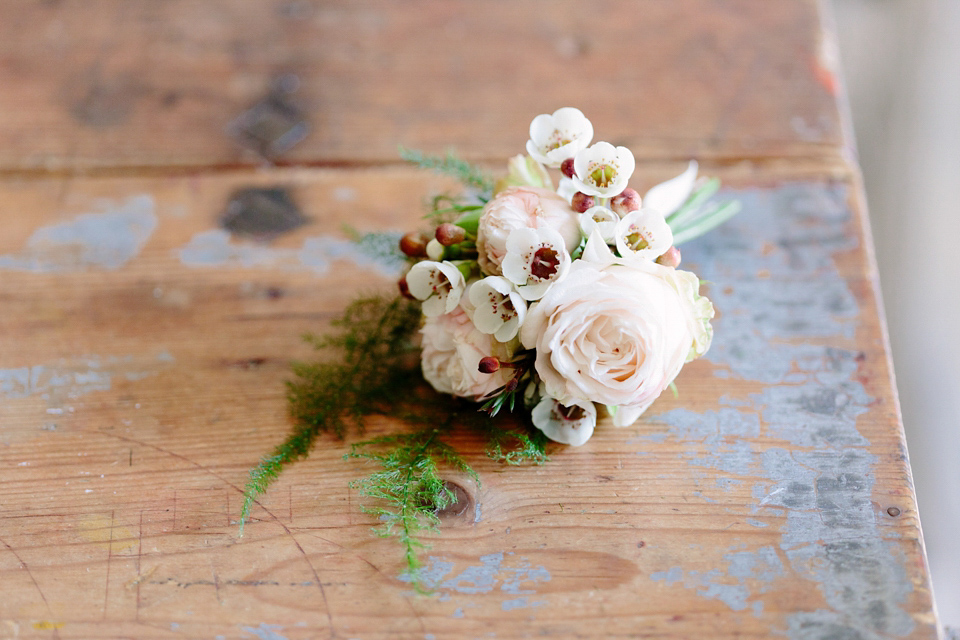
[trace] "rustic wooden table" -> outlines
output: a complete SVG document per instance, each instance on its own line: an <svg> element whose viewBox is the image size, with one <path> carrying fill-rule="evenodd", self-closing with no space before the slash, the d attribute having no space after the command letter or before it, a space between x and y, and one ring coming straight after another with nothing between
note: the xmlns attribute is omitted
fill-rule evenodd
<svg viewBox="0 0 960 640"><path fill-rule="evenodd" d="M868 224L830 40L815 0L454 2L362 0L235 2L69 0L0 3L0 451L0 636L14 638L435 638L592 637L857 639L938 637L881 313ZM665 395L634 428L602 430L583 448L554 447L546 466L505 469L483 457L481 442L462 434L454 442L481 471L481 487L464 481L470 508L446 521L425 562L433 595L416 595L404 580L398 544L374 537L347 482L363 473L362 463L342 460L347 445L327 438L274 485L240 540L236 524L247 470L289 431L284 392L290 361L310 356L299 335L321 329L361 288L392 287L393 270L358 251L341 233L346 221L364 232L416 227L424 200L451 184L397 162L397 144L439 153L451 145L469 159L495 167L522 149L531 116L568 105L583 108L603 137L635 150L639 191L695 158L745 204L743 213L716 233L684 246L684 258L706 281L719 313L713 349L681 374L679 400ZM242 206L306 224L255 242L223 229L224 216ZM242 215L234 229L264 221Z"/></svg>

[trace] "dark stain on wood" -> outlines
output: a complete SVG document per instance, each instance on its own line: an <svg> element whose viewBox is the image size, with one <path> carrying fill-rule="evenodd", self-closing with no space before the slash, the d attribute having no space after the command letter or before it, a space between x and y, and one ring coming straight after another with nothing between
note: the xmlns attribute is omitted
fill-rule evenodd
<svg viewBox="0 0 960 640"><path fill-rule="evenodd" d="M236 235L247 236L266 241L284 233L292 231L307 223L308 219L301 213L288 190L282 187L270 188L244 188L234 192L230 198L225 211L220 220L220 226Z"/></svg>

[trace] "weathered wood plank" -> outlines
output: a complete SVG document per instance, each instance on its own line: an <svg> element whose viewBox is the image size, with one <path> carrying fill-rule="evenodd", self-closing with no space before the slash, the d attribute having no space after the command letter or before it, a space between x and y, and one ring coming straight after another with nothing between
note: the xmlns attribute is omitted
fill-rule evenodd
<svg viewBox="0 0 960 640"><path fill-rule="evenodd" d="M601 4L558 0L483 3L424 0L396 3L383 0L316 2L218 0L214 2L127 0L66 0L61 2L3 3L0 10L0 170L88 170L112 168L195 167L260 163L225 134L231 121L265 95L277 77L292 73L300 80L295 99L313 130L304 141L279 158L284 162L330 165L395 162L397 144L439 152L451 147L475 160L499 159L515 153L533 115L567 105L579 105L598 125L597 137L628 145L638 157L685 159L689 157L738 158L837 157L844 144L835 103L836 80L830 46L823 41L816 0L710 2L705 0L610 0Z"/></svg>
<svg viewBox="0 0 960 640"><path fill-rule="evenodd" d="M341 225L398 230L417 224L423 199L449 183L409 170L235 172L198 177L6 181L0 188L0 207L10 228L0 239L0 370L0 619L13 637L280 637L449 638L551 634L566 637L858 637L936 638L920 536L855 183L787 173L754 172L743 166L717 170L747 207L730 225L684 248L685 262L707 280L719 313L714 347L706 358L687 367L679 380L680 398L662 397L639 425L626 429L602 428L584 448L556 447L543 467L505 469L483 457L481 443L464 433L454 439L481 471L482 487L460 478L472 501L466 513L446 522L425 566L437 585L434 596L414 595L401 578L402 559L395 541L374 538L348 484L364 467L341 459L346 445L327 440L285 474L261 503L244 539L236 539L236 520L246 470L288 430L283 387L289 360L310 355L297 336L323 327L365 283L391 281L342 242ZM311 222L264 245L230 236L216 226L233 191L249 186L285 187ZM635 182L641 187L676 167L644 166ZM372 434L397 427L374 423Z"/></svg>

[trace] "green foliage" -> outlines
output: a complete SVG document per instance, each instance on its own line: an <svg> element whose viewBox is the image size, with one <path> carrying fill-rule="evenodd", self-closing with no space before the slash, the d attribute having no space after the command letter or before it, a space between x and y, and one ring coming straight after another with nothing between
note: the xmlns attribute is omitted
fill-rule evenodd
<svg viewBox="0 0 960 640"><path fill-rule="evenodd" d="M290 413L295 422L293 432L251 471L244 492L240 533L255 501L278 476L284 466L307 455L313 442L320 433L330 432L342 439L352 424L361 429L364 415L382 411L407 393L417 378L414 372L416 367L415 346L411 340L420 322L420 306L401 298L386 300L380 297L360 298L349 306L343 316L333 322L334 331L325 336L305 336L306 340L319 350L332 352L333 356L327 360L315 363L296 363L292 366L297 379L287 383Z"/></svg>
<svg viewBox="0 0 960 640"><path fill-rule="evenodd" d="M288 464L307 456L318 435L326 433L342 439L352 431L362 432L364 418L371 414L388 415L420 428L414 432L384 436L353 444L347 458L369 460L380 468L351 484L373 503L361 508L380 519L377 535L396 537L401 544L408 569L416 587L421 588L417 578L418 552L426 547L419 536L437 529L437 512L450 505L454 497L439 475L442 467L465 473L480 482L476 473L461 455L440 438L458 425L468 426L488 437L487 455L506 464L543 463L546 439L539 431L525 432L523 425L509 430L482 412L463 409L463 401L424 388L413 338L422 317L419 304L400 298L371 297L357 300L333 323L330 334L305 338L327 357L316 363L294 363L295 380L288 382L289 409L295 424L290 436L250 471L241 514L240 534L255 502Z"/></svg>
<svg viewBox="0 0 960 640"><path fill-rule="evenodd" d="M467 186L476 188L483 194L489 195L493 189L493 180L482 170L459 158L451 150L444 156L437 156L426 154L417 150L407 149L400 146L399 153L402 159L424 169L430 169L457 179Z"/></svg>
<svg viewBox="0 0 960 640"><path fill-rule="evenodd" d="M686 202L676 211L666 218L673 233L675 246L679 245L702 235L730 219L740 211L741 207L739 200L722 203L709 201L720 188L720 180L716 178L711 178L692 192Z"/></svg>
<svg viewBox="0 0 960 640"><path fill-rule="evenodd" d="M540 430L502 429L494 425L488 432L487 455L494 460L512 465L518 465L526 463L543 464L548 460L545 450L548 439Z"/></svg>
<svg viewBox="0 0 960 640"><path fill-rule="evenodd" d="M351 226L345 224L342 231L355 243L357 248L361 253L387 268L399 272L408 264L408 259L398 247L403 234L399 232L374 232L362 233Z"/></svg>
<svg viewBox="0 0 960 640"><path fill-rule="evenodd" d="M422 590L416 569L420 566L418 551L428 546L419 539L424 532L437 532L439 523L437 513L455 502L455 494L448 488L440 474L438 463L467 474L479 484L479 476L453 448L439 439L442 429L428 427L414 433L386 436L355 444L345 457L370 460L381 468L364 478L355 481L350 485L359 491L360 495L375 501L375 506L362 506L363 512L376 516L382 523L373 529L381 537L397 537L402 545L409 574L417 590Z"/></svg>

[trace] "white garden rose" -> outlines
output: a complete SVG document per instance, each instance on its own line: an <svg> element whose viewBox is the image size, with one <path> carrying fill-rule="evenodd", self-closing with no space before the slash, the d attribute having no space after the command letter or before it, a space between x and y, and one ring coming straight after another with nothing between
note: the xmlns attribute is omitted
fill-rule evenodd
<svg viewBox="0 0 960 640"><path fill-rule="evenodd" d="M421 331L422 339L421 364L424 377L438 392L451 394L476 400L492 392L509 381L513 374L513 369L505 368L491 374L481 373L478 367L481 359L490 355L502 360L508 360L512 357L508 345L496 341L493 336L483 333L477 329L465 311L459 305L452 312L427 318Z"/></svg>
<svg viewBox="0 0 960 640"><path fill-rule="evenodd" d="M699 282L694 275L646 261L623 264L576 260L571 266L565 279L551 288L538 303L530 308L520 334L523 347L537 350L535 368L544 384L545 393L565 406L591 401L607 405L617 426L631 425L675 378L685 362L701 355L709 345L711 334L709 322L714 310L708 299L698 295Z"/></svg>
<svg viewBox="0 0 960 640"><path fill-rule="evenodd" d="M500 193L488 202L479 220L477 238L478 261L484 275L502 275L501 263L506 254L507 238L513 230L526 228L532 229L549 228L561 234L568 252L572 252L580 243L581 237L577 214L564 199L549 189L530 187L511 187Z"/></svg>

